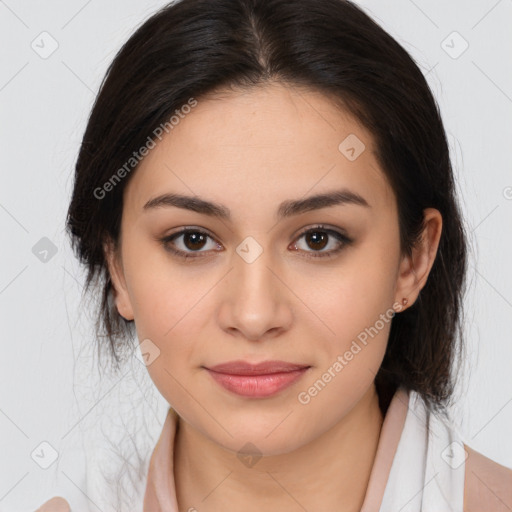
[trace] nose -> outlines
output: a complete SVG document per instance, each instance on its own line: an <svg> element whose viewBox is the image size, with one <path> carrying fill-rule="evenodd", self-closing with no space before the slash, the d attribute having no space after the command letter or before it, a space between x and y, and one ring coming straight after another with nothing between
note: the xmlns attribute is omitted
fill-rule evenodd
<svg viewBox="0 0 512 512"><path fill-rule="evenodd" d="M224 291L218 311L218 320L222 329L232 335L252 341L260 341L278 336L290 329L293 321L293 314L292 301L294 296L280 267L270 256L270 251L264 251L253 261L237 254L233 255L233 269L226 277L224 285Z"/></svg>

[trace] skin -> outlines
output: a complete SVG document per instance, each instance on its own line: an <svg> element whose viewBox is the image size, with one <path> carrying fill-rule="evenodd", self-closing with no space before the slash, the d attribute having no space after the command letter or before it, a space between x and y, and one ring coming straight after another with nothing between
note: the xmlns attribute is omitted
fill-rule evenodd
<svg viewBox="0 0 512 512"><path fill-rule="evenodd" d="M423 239L410 257L400 254L397 206L394 194L376 160L372 136L354 118L336 108L324 95L275 83L242 92L230 92L203 100L145 157L125 189L120 251L105 245L118 311L125 319L134 319L139 340L149 339L161 352L147 368L156 387L181 417L175 445L175 479L180 512L193 507L200 511L359 510L363 501L383 421L374 382L386 348L391 322L387 323L308 404L300 403L297 396L315 383L363 331L407 297L411 306L426 282L435 258L443 222L438 210L426 209ZM220 387L203 367L240 359L248 361L281 360L312 366L300 380L271 398L243 398ZM309 211L277 221L275 212L280 202L344 188L362 195L371 207L347 204ZM144 211L142 206L157 195L169 192L196 196L225 205L232 212L231 222L176 207L165 207ZM321 223L354 239L331 258L306 256L320 252L317 245L300 232ZM174 240L175 247L201 256L184 260L169 253L158 239L178 232L186 226L208 231L212 237L197 245L182 236ZM352 162L337 147L351 133L365 143L365 150ZM250 235L264 250L251 264L238 255L235 249ZM251 468L242 463L236 453L249 441L263 455ZM332 235L321 253L341 246Z"/></svg>

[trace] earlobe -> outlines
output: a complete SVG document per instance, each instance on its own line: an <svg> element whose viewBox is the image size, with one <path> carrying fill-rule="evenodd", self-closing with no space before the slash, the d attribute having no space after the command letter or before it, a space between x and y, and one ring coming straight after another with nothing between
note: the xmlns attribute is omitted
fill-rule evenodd
<svg viewBox="0 0 512 512"><path fill-rule="evenodd" d="M103 246L108 270L113 287L113 293L116 306L119 314L126 320L133 320L134 318L133 310L127 288L120 254L116 249L112 241L108 240Z"/></svg>
<svg viewBox="0 0 512 512"><path fill-rule="evenodd" d="M402 297L407 297L409 306L414 304L421 290L425 285L434 262L439 245L442 229L442 217L439 211L433 208L428 208L424 210L424 228L420 242L416 246L411 249L411 254L404 257L400 265L396 295L395 300L401 303Z"/></svg>

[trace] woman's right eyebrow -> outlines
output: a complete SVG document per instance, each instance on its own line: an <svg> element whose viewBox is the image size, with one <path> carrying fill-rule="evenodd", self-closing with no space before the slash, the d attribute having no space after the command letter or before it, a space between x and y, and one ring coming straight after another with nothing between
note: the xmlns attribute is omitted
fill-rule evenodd
<svg viewBox="0 0 512 512"><path fill-rule="evenodd" d="M277 220L290 217L314 210L340 205L356 205L371 208L367 200L359 194L344 188L339 190L335 190L299 199L282 201L277 210ZM185 209L231 222L231 211L224 205L195 196L190 196L171 193L166 193L153 198L147 201L142 208L144 212L159 208L174 207Z"/></svg>

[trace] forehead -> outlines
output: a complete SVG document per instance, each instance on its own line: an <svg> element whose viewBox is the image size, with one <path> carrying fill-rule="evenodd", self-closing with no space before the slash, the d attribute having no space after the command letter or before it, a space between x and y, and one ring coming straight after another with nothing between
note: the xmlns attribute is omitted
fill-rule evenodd
<svg viewBox="0 0 512 512"><path fill-rule="evenodd" d="M375 208L389 208L395 200L391 189L377 162L373 137L359 122L320 93L277 84L273 84L244 91L225 91L199 100L188 114L181 114L179 121L143 159L125 190L125 207L141 213L144 205L151 197L169 192L197 195L230 205L231 210L272 208L276 202L345 187L362 195Z"/></svg>

